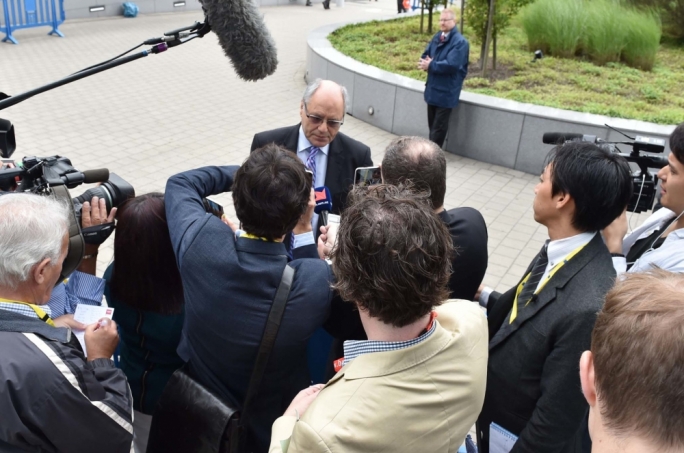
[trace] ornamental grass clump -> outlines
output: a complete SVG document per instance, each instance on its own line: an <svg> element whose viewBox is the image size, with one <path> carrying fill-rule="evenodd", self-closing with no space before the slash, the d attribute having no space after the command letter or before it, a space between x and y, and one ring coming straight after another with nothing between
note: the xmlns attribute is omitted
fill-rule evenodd
<svg viewBox="0 0 684 453"><path fill-rule="evenodd" d="M563 58L584 57L599 65L614 62L624 61L627 65L646 70L652 69L659 46L661 34L661 25L657 15L649 11L642 11L627 7L614 0L538 0L523 9L521 13L522 25L528 40L529 49L533 51L539 49L550 55Z"/></svg>
<svg viewBox="0 0 684 453"><path fill-rule="evenodd" d="M521 17L522 25L527 37L530 50L540 49L546 54L567 58L573 57L578 52L581 38L585 33L586 24L585 11L582 7L583 3L579 1L551 0L539 0L523 9Z"/></svg>

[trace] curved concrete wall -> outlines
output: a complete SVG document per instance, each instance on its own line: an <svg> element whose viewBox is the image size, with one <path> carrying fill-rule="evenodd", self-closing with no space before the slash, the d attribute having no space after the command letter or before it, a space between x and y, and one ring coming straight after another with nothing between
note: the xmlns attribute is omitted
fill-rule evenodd
<svg viewBox="0 0 684 453"><path fill-rule="evenodd" d="M528 104L462 91L459 106L452 112L445 151L486 162L531 173L539 173L550 147L541 143L544 132L571 132L595 135L606 140L619 141L626 139L603 125L606 123L631 135L636 134L668 139L675 126L663 126L641 121L620 119ZM317 28L308 36L306 77L308 81L318 78L331 79L345 86L350 94L348 114L395 134L428 136L427 113L423 97L424 83L361 63L335 50L327 39L329 33L349 23L340 23ZM631 148L621 147L622 152L630 152Z"/></svg>

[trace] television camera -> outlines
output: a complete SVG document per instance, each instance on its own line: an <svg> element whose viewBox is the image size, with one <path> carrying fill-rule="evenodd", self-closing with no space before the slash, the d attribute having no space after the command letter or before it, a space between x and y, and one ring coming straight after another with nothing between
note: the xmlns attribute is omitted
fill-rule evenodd
<svg viewBox="0 0 684 453"><path fill-rule="evenodd" d="M13 125L8 120L0 119L0 155L2 156L0 168L0 196L13 192L28 192L45 196L53 196L70 207L70 216L68 229L69 237L69 250L63 265L62 277L66 277L78 267L84 255L85 243L100 244L112 233L114 226L111 222L81 230L81 215L83 203L90 200L95 196L105 200L108 211L124 202L128 198L135 196L134 188L122 178L106 169L89 170L81 172L74 168L68 158L60 156L42 157L28 156L23 158L19 164L10 158L17 147ZM88 190L78 197L72 198L68 190L85 183L102 183L99 186Z"/></svg>
<svg viewBox="0 0 684 453"><path fill-rule="evenodd" d="M638 213L652 209L657 191L658 180L655 173L649 171L649 168L661 168L668 165L668 158L653 154L658 153L663 153L665 146L665 139L641 136L632 137L610 126L606 125L610 129L614 130L631 140L615 142L606 141L594 135L589 135L574 133L546 132L543 136L543 143L557 145L572 141L577 141L593 143L609 152L617 154L623 157L629 162L635 163L640 168L632 173L634 191L627 210ZM628 153L621 152L617 145L627 145L633 149Z"/></svg>

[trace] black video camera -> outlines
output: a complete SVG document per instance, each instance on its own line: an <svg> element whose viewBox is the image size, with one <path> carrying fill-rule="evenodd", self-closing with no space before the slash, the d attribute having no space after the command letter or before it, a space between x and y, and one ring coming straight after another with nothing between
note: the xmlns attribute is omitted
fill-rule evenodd
<svg viewBox="0 0 684 453"><path fill-rule="evenodd" d="M0 167L0 195L11 192L28 192L40 195L53 196L72 207L68 229L69 237L69 250L63 265L62 277L66 277L78 267L83 257L86 243L99 244L112 233L113 224L105 224L82 231L80 227L82 207L85 201L90 201L95 195L105 200L107 211L122 204L126 199L135 196L134 188L123 179L105 169L92 170L81 172L74 168L68 158L59 156L44 157L26 156L18 165L10 158L16 147L13 126L9 121L0 119L0 153L2 160ZM71 198L68 189L72 189L84 183L88 184L102 182L100 186L88 190L78 197Z"/></svg>
<svg viewBox="0 0 684 453"><path fill-rule="evenodd" d="M650 154L642 154L642 152L649 153L663 153L665 146L665 140L659 138L639 136L631 137L607 125L606 126L622 134L633 141L613 142L605 141L593 135L588 135L573 133L543 133L543 143L557 145L572 141L578 141L594 143L601 148L624 157L628 162L632 162L638 165L639 169L632 174L634 193L626 210L638 213L652 209L657 191L658 180L654 173L650 172L649 168L661 168L668 165L668 159L664 157ZM633 150L629 153L622 153L616 145L629 145Z"/></svg>

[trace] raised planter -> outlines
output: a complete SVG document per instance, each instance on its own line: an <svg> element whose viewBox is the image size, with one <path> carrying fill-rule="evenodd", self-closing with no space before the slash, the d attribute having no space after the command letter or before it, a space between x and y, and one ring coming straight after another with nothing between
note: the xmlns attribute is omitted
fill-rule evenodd
<svg viewBox="0 0 684 453"><path fill-rule="evenodd" d="M608 124L631 135L636 134L667 139L675 127L634 120L628 120L534 105L462 91L459 105L450 116L449 133L445 147L446 151L478 160L530 173L539 173L550 147L541 142L544 132L568 132L595 135L606 140L622 141L627 139L603 125ZM335 50L326 37L335 30L355 21L324 26L311 32L307 42L307 82L319 78L333 80L345 86L351 95L347 113L357 118L398 135L428 136L427 109L423 99L424 83L359 62ZM625 152L632 150L625 146L620 148ZM665 150L669 154L669 144Z"/></svg>

